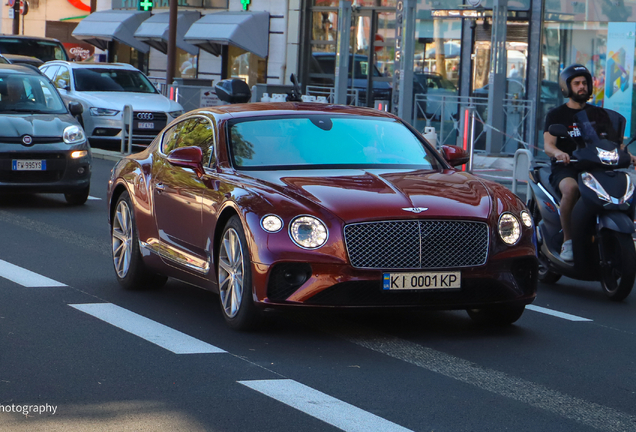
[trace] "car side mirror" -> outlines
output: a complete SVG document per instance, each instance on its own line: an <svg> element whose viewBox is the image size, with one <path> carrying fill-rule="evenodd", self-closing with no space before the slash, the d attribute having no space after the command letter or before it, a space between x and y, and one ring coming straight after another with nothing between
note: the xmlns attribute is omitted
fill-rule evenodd
<svg viewBox="0 0 636 432"><path fill-rule="evenodd" d="M75 102L70 102L68 106L70 114L71 113L75 118L83 113L83 107L81 103Z"/></svg>
<svg viewBox="0 0 636 432"><path fill-rule="evenodd" d="M203 162L203 154L200 147L193 146L189 146L176 149L170 152L167 157L169 163L175 166L193 169L200 179L204 173Z"/></svg>
<svg viewBox="0 0 636 432"><path fill-rule="evenodd" d="M557 137L564 138L568 136L568 131L566 126L561 124L554 124L550 126L549 127L548 132L552 135Z"/></svg>
<svg viewBox="0 0 636 432"><path fill-rule="evenodd" d="M64 79L61 79L57 81L56 86L59 89L68 90L66 91L70 90L70 87Z"/></svg>
<svg viewBox="0 0 636 432"><path fill-rule="evenodd" d="M468 153L465 150L458 146L450 145L441 145L442 153L446 161L453 167L458 166L465 164L469 161L470 157Z"/></svg>

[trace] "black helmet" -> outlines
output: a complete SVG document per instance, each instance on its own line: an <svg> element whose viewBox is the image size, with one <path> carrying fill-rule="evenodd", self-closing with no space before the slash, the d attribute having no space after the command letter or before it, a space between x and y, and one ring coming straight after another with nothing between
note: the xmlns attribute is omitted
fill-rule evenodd
<svg viewBox="0 0 636 432"><path fill-rule="evenodd" d="M587 82L588 92L588 96L586 100L591 96L593 88L592 76L588 69L584 66L580 64L573 64L564 69L561 73L559 79L559 85L563 95L566 98L570 98L572 95L570 83L574 77L582 76L586 78Z"/></svg>

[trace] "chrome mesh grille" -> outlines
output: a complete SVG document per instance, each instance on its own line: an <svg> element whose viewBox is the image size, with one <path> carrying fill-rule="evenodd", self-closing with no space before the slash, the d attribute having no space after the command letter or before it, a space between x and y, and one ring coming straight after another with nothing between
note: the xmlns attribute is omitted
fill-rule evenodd
<svg viewBox="0 0 636 432"><path fill-rule="evenodd" d="M345 226L345 238L347 249L352 266L358 268L399 269L417 269L463 267L483 265L487 260L489 237L487 224L482 222L429 220L431 221L391 221L354 224Z"/></svg>

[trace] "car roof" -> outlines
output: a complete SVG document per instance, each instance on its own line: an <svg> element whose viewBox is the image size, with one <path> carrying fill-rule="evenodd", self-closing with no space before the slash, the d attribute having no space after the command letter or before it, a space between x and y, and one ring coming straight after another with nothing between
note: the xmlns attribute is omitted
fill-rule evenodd
<svg viewBox="0 0 636 432"><path fill-rule="evenodd" d="M118 69L135 70L139 70L132 65L125 63L114 63L92 62L79 62L60 60L53 60L45 63L43 66L47 65L62 64L66 65L72 68L99 68Z"/></svg>
<svg viewBox="0 0 636 432"><path fill-rule="evenodd" d="M203 113L211 113L230 118L240 118L262 116L311 115L319 114L330 115L351 115L367 117L375 117L397 119L393 114L372 108L319 103L303 102L275 102L271 103L253 103L220 105L212 107L201 108L188 114Z"/></svg>
<svg viewBox="0 0 636 432"><path fill-rule="evenodd" d="M41 73L37 71L33 68L23 65L17 64L0 64L0 73L10 73L21 74L36 75L41 76Z"/></svg>
<svg viewBox="0 0 636 432"><path fill-rule="evenodd" d="M0 39L16 39L35 40L39 40L43 41L56 42L61 43L58 39L46 37L33 36L21 35L4 35L0 34Z"/></svg>

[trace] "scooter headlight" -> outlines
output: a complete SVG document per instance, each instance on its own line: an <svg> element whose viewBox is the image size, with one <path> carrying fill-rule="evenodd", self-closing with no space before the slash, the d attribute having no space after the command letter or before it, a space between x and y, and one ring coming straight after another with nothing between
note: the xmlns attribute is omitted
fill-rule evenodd
<svg viewBox="0 0 636 432"><path fill-rule="evenodd" d="M581 178L586 186L590 189L596 193L598 198L604 201L611 203L612 201L610 196L604 189L601 185L593 175L587 172L581 173Z"/></svg>
<svg viewBox="0 0 636 432"><path fill-rule="evenodd" d="M498 230L499 234L503 242L509 245L513 245L517 243L521 236L521 225L518 219L513 214L509 213L504 213L499 217Z"/></svg>

